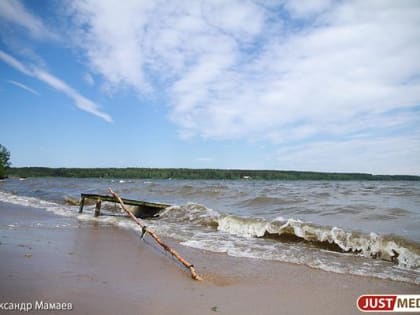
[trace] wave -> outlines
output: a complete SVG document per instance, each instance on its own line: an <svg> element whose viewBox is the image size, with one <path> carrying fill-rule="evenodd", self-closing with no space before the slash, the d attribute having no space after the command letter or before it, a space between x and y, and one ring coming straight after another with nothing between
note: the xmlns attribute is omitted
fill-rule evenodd
<svg viewBox="0 0 420 315"><path fill-rule="evenodd" d="M160 216L168 220L206 226L210 226L220 231L247 238L255 238L276 240L280 242L301 242L313 247L324 249L340 253L349 253L375 259L391 262L401 267L415 270L420 268L420 244L394 235L379 235L375 233L365 233L357 231L348 231L341 228L319 225L294 219L287 219L280 217L270 221L262 218L236 216L223 214L199 204L189 203L183 206L170 207Z"/></svg>
<svg viewBox="0 0 420 315"><path fill-rule="evenodd" d="M68 217L75 216L77 212L73 211L72 212L72 208L64 206L64 205L56 203L57 202L48 201L34 197L16 195L9 193L0 191L0 201L23 206L29 207L40 208L44 209L49 212L55 213L55 214ZM64 200L67 200L68 197L64 197Z"/></svg>
<svg viewBox="0 0 420 315"><path fill-rule="evenodd" d="M189 183L182 184L178 186L159 185L153 182L143 182L148 184L147 192L163 194L172 196L176 196L186 198L214 198L226 196L241 196L243 192L232 191L227 185L221 184L208 184L203 186Z"/></svg>
<svg viewBox="0 0 420 315"><path fill-rule="evenodd" d="M198 187L194 185L186 184L185 184L173 191L175 193L181 195L179 196L191 197L195 196L196 197L213 197L222 196L226 193L228 192L228 187L226 185L220 184L207 185L203 187Z"/></svg>
<svg viewBox="0 0 420 315"><path fill-rule="evenodd" d="M186 205L180 206L172 206L167 208L160 214L160 218L166 221L176 222L181 223L190 223L205 226L209 226L217 228L218 224L218 220L221 215L220 213L216 211L206 207L206 206L194 203L187 203Z"/></svg>
<svg viewBox="0 0 420 315"><path fill-rule="evenodd" d="M347 231L337 227L320 226L311 223L303 222L299 220L278 218L269 222L263 219L248 218L244 218L233 216L225 216L219 220L218 229L229 233L246 237L271 238L276 238L285 240L304 241L321 248L327 248L338 252L359 254L363 256L392 262L401 267L413 269L418 269L420 266L420 245L414 242L392 235L386 235L382 236L375 233L365 233L353 231Z"/></svg>
<svg viewBox="0 0 420 315"><path fill-rule="evenodd" d="M257 207L272 206L276 206L290 204L294 204L299 202L303 202L305 200L302 198L281 198L277 197L261 196L256 196L258 197L248 199L240 202L238 204L239 206L250 207Z"/></svg>

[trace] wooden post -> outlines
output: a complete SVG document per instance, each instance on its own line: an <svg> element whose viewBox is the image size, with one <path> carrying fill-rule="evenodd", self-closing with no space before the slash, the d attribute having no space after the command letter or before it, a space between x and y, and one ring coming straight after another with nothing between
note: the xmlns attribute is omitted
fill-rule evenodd
<svg viewBox="0 0 420 315"><path fill-rule="evenodd" d="M83 211L84 203L85 199L86 198L82 197L80 203L79 213L82 213Z"/></svg>
<svg viewBox="0 0 420 315"><path fill-rule="evenodd" d="M204 280L196 271L193 264L192 264L187 261L181 256L173 249L167 245L159 238L155 232L150 229L143 223L139 219L135 217L133 213L128 210L119 195L114 192L109 188L110 192L113 196L120 204L122 208L135 222L138 225L142 228L142 234L148 233L163 249L167 251L188 269L190 270L192 278L195 280Z"/></svg>
<svg viewBox="0 0 420 315"><path fill-rule="evenodd" d="M96 201L96 205L94 215L96 217L100 216L101 203L101 199L99 199Z"/></svg>

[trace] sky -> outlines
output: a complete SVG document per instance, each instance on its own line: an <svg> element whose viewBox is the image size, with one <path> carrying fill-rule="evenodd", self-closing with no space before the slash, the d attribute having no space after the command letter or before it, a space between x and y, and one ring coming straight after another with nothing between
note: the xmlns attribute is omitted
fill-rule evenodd
<svg viewBox="0 0 420 315"><path fill-rule="evenodd" d="M52 0L38 1L0 0L0 142L10 150L12 166L85 167L164 167L266 169L420 175L420 2L416 0L346 1L312 0L308 1L234 0L170 1Z"/></svg>

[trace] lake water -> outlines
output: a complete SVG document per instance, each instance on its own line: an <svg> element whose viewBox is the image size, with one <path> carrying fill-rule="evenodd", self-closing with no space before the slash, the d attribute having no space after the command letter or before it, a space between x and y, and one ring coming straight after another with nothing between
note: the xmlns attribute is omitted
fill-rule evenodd
<svg viewBox="0 0 420 315"><path fill-rule="evenodd" d="M136 225L124 216L102 216L96 219L92 215L92 206L86 206L84 214L78 214L78 205L70 205L65 201L80 199L80 192L106 194L110 186L123 197L172 204L157 220L145 220L147 225L162 236L174 238L183 245L227 254L232 256L271 260L302 264L332 272L356 274L420 284L420 182L390 181L265 181L241 180L232 181L216 180L129 180L54 178L29 178L24 180L10 179L0 181L0 201L32 206L83 221L96 221L100 224L110 224L129 229L139 229ZM121 212L116 205L103 206L103 214L113 214Z"/></svg>

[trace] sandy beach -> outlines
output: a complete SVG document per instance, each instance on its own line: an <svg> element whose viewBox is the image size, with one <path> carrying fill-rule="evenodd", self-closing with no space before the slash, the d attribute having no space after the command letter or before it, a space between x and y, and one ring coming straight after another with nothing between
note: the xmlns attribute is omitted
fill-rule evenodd
<svg viewBox="0 0 420 315"><path fill-rule="evenodd" d="M326 272L299 265L252 259L236 258L181 246L174 241L164 239L188 259L205 278L203 282L194 281L184 269L154 244L152 239L141 240L135 232L92 223L79 222L73 218L60 217L42 210L0 202L0 303L14 302L19 303L41 301L55 303L72 303L72 314L360 314L356 306L357 297L362 294L374 293L415 294L420 292L419 286L400 282ZM34 313L62 313L67 311L32 311Z"/></svg>

